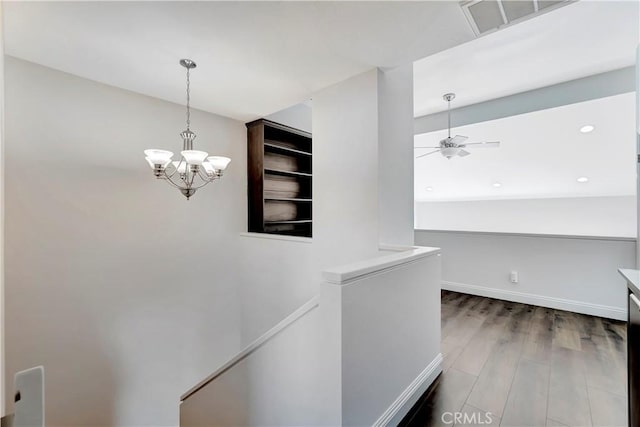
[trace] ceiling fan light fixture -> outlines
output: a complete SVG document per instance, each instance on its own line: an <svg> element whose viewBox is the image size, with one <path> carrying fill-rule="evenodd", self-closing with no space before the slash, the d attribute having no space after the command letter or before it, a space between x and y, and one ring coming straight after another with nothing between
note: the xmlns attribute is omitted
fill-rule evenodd
<svg viewBox="0 0 640 427"><path fill-rule="evenodd" d="M580 130L581 133L589 133L595 130L595 126L593 125L585 125L581 127Z"/></svg>
<svg viewBox="0 0 640 427"><path fill-rule="evenodd" d="M503 185L499 182L495 182L492 185L494 186L492 187L499 188Z"/></svg>
<svg viewBox="0 0 640 427"><path fill-rule="evenodd" d="M496 141L486 142L476 142L466 143L468 137L460 135L451 136L451 112L450 103L455 97L455 93L448 93L442 96L447 103L447 137L441 140L440 141L438 146L417 146L413 149L432 149L432 151L418 155L416 159L424 157L439 152L441 155L449 160L455 156L464 157L472 154L465 148L480 147L499 147L500 142Z"/></svg>
<svg viewBox="0 0 640 427"><path fill-rule="evenodd" d="M461 148L457 147L444 147L442 148L441 149L441 154L448 159L449 159L457 155Z"/></svg>
<svg viewBox="0 0 640 427"><path fill-rule="evenodd" d="M431 192L433 191L433 188L431 187L426 187L426 191Z"/></svg>
<svg viewBox="0 0 640 427"><path fill-rule="evenodd" d="M577 178L577 182L580 183L585 183L589 181L589 178L585 176L584 176Z"/></svg>

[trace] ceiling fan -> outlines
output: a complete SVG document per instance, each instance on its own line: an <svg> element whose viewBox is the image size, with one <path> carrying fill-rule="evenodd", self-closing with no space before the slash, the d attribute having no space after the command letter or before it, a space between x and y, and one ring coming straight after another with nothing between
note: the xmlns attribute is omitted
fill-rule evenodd
<svg viewBox="0 0 640 427"><path fill-rule="evenodd" d="M464 143L469 137L458 135L451 137L450 103L455 97L455 93L448 93L442 96L448 104L448 137L440 141L439 147L415 147L415 149L432 149L434 150L420 155L415 158L420 158L439 152L448 159L450 159L455 156L463 157L471 154L470 152L465 150L465 148L494 147L499 147L500 142L484 142Z"/></svg>

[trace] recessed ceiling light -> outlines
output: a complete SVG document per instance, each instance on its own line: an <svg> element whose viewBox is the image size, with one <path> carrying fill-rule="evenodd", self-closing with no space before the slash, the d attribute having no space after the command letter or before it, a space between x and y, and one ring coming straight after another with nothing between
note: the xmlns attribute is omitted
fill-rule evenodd
<svg viewBox="0 0 640 427"><path fill-rule="evenodd" d="M581 183L585 183L589 181L588 177L583 177L585 176L577 178L577 182Z"/></svg>
<svg viewBox="0 0 640 427"><path fill-rule="evenodd" d="M588 133L592 132L595 128L595 126L591 125L585 125L580 128L580 132L583 133Z"/></svg>
<svg viewBox="0 0 640 427"><path fill-rule="evenodd" d="M430 191L429 192L433 191L433 188L431 187L426 187L426 191Z"/></svg>
<svg viewBox="0 0 640 427"><path fill-rule="evenodd" d="M503 185L499 182L494 182L492 185L497 188L501 187Z"/></svg>

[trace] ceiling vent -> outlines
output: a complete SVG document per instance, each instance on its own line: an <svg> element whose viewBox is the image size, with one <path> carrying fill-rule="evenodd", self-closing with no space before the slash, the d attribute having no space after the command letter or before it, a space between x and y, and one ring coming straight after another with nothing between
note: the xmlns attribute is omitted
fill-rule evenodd
<svg viewBox="0 0 640 427"><path fill-rule="evenodd" d="M472 28L477 36L492 32L501 28L542 14L572 2L572 0L472 0L468 1L462 1L460 4Z"/></svg>

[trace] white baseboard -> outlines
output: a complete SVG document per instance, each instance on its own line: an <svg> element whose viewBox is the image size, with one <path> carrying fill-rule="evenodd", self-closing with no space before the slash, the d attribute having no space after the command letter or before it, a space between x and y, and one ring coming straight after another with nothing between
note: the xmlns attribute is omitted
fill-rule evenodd
<svg viewBox="0 0 640 427"><path fill-rule="evenodd" d="M584 314L625 321L627 320L627 311L626 307L622 308L564 299L539 295L517 292L474 285L446 281L442 281L442 289L503 300L569 311Z"/></svg>
<svg viewBox="0 0 640 427"><path fill-rule="evenodd" d="M443 360L443 356L440 352L431 362L402 393L393 403L381 416L373 425L374 427L383 426L397 426L421 396L425 393L428 388L442 371L441 364Z"/></svg>

